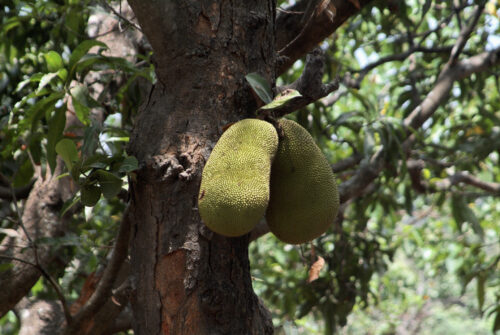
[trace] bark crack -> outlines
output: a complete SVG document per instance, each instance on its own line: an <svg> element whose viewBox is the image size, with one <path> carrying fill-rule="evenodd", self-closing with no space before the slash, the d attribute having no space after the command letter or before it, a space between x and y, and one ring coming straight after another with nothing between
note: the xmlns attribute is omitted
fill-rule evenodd
<svg viewBox="0 0 500 335"><path fill-rule="evenodd" d="M161 292L159 292L159 288L157 284L158 280L157 276L159 272L157 268L159 265L159 247L161 238L160 231L159 227L161 223L159 217L155 213L153 205L153 201L150 204L150 216L154 217L155 227L156 228L154 233L155 235L154 256L155 256L153 276L153 283L155 286L155 293L157 296L160 304L159 309L159 322L160 324L158 329L163 329L163 324L164 322L163 317L164 311L164 307L166 304L163 299Z"/></svg>

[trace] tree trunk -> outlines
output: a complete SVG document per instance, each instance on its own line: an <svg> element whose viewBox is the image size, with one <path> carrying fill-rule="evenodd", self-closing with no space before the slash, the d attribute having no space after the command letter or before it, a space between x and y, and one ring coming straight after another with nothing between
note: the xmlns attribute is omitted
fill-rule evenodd
<svg viewBox="0 0 500 335"><path fill-rule="evenodd" d="M226 238L211 232L202 224L197 209L197 197L203 166L225 125L252 115L257 106L244 77L247 73L257 72L274 81L275 56L274 41L275 0L248 1L168 1L160 2L131 0L130 3L144 32L153 48L158 80L140 111L131 138L129 152L137 157L141 165L136 180L131 183L132 251L132 269L136 284L136 293L132 301L135 322L134 331L138 334L269 334L273 332L270 316L253 292L249 270L248 251L249 236L238 238Z"/></svg>

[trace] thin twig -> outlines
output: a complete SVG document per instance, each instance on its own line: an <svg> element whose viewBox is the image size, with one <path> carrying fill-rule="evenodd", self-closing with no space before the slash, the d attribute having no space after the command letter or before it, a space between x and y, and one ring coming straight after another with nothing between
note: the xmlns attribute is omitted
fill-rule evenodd
<svg viewBox="0 0 500 335"><path fill-rule="evenodd" d="M432 48L427 48L419 46L414 46L404 52L397 54L387 56L383 57L376 61L367 65L362 69L351 71L355 73L359 73L359 76L355 80L350 77L350 74L346 75L343 82L347 87L359 88L362 81L370 71L379 66L389 62L398 61L403 61L411 55L417 52L426 53L446 53L451 51L453 47L452 46L448 46Z"/></svg>
<svg viewBox="0 0 500 335"><path fill-rule="evenodd" d="M111 6L105 1L101 1L101 2L105 8L106 7L109 10L115 15L122 20L126 22L137 30L142 33L142 31L141 27L136 24L125 17L118 12Z"/></svg>
<svg viewBox="0 0 500 335"><path fill-rule="evenodd" d="M478 6L473 16L471 23L462 29L452 50L451 51L450 57L447 64L446 64L444 70L456 63L460 54L465 46L472 32L475 28L484 9L486 1L483 0Z"/></svg>
<svg viewBox="0 0 500 335"><path fill-rule="evenodd" d="M345 159L332 164L332 170L336 173L342 172L355 166L360 163L363 157L361 153L355 153L349 157Z"/></svg>
<svg viewBox="0 0 500 335"><path fill-rule="evenodd" d="M49 283L55 291L62 305L65 317L67 323L70 324L72 320L72 317L65 298L59 285L58 284L43 267L38 264L34 264L30 262L20 258L11 256L3 255L0 254L0 258L1 258L26 264L33 267L39 271L42 275Z"/></svg>
<svg viewBox="0 0 500 335"><path fill-rule="evenodd" d="M488 192L498 194L500 193L500 183L487 182L483 181L476 177L465 172L458 172L450 177L451 184L464 183L470 185Z"/></svg>

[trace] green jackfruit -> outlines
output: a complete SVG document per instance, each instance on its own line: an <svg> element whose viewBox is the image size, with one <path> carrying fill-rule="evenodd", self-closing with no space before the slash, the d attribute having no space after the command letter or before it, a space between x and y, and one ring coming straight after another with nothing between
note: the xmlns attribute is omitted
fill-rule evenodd
<svg viewBox="0 0 500 335"><path fill-rule="evenodd" d="M200 216L208 228L224 236L240 236L250 232L264 215L269 201L270 191L270 179L271 163L278 148L278 137L277 132L273 125L265 121L257 119L244 119L234 124L222 134L214 148L204 168L198 199L198 205Z"/></svg>
<svg viewBox="0 0 500 335"><path fill-rule="evenodd" d="M337 214L339 206L339 199L336 181L330 165L308 132L296 122L282 118L279 122L283 131L283 137L279 141L278 150L272 166L271 177L271 195L266 217L269 228L279 239L287 243L298 244L309 241L323 234L333 222Z"/></svg>

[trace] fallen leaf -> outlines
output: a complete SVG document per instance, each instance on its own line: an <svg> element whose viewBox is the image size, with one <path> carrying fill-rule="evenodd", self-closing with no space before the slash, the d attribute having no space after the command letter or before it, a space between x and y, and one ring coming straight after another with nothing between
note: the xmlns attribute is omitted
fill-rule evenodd
<svg viewBox="0 0 500 335"><path fill-rule="evenodd" d="M325 264L325 260L320 256L318 256L318 258L311 266L309 272L308 283L310 283L315 280L319 278L319 274L321 270L324 266Z"/></svg>

